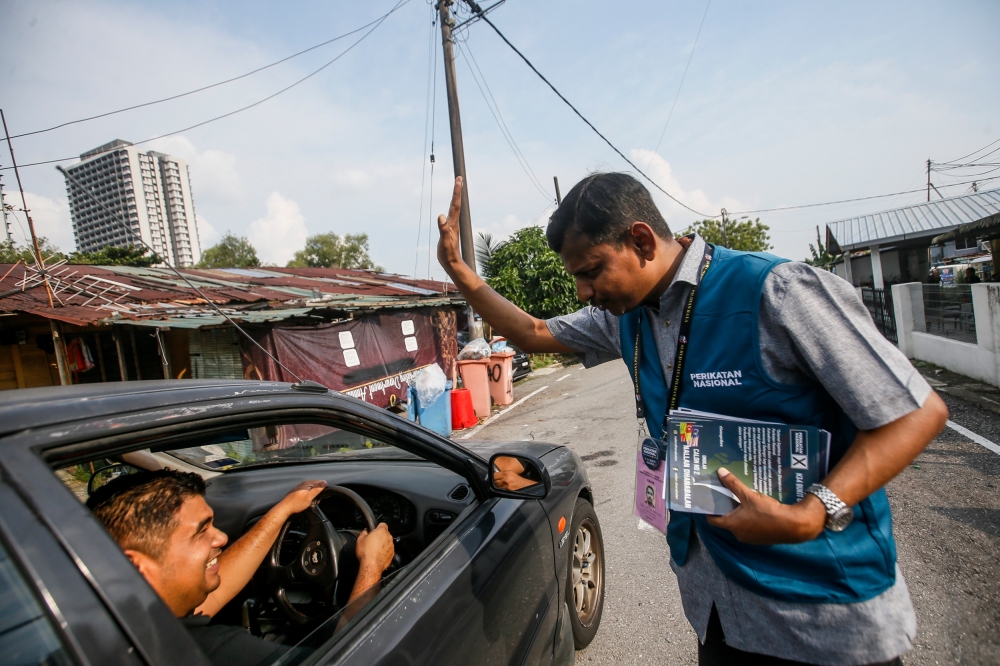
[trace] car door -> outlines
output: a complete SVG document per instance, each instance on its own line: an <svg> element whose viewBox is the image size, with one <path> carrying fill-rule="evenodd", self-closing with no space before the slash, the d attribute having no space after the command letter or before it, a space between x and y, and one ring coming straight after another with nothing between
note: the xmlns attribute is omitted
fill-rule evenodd
<svg viewBox="0 0 1000 666"><path fill-rule="evenodd" d="M354 665L399 664L467 664L500 665L550 662L559 601L546 515L537 500L492 498L469 510L422 564L415 562L411 580L369 612L367 617L341 640L339 646L322 662Z"/></svg>

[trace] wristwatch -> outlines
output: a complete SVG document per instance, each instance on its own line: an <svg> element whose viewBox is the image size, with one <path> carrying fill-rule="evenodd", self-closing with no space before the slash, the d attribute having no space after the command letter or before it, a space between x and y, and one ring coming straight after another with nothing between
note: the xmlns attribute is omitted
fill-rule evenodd
<svg viewBox="0 0 1000 666"><path fill-rule="evenodd" d="M825 528L833 532L841 532L852 522L854 515L852 509L848 506L828 488L820 484L813 484L804 491L814 495L825 505L827 517Z"/></svg>

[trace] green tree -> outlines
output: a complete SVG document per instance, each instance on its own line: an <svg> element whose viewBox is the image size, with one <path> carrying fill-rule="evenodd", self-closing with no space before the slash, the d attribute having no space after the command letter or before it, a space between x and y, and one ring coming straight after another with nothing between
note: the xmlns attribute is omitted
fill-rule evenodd
<svg viewBox="0 0 1000 666"><path fill-rule="evenodd" d="M203 252L198 267L203 268L240 268L261 266L255 249L245 237L238 237L227 231L219 243L209 248Z"/></svg>
<svg viewBox="0 0 1000 666"><path fill-rule="evenodd" d="M569 313L581 306L576 295L575 281L565 270L559 256L548 247L543 229L536 226L519 229L506 241L494 244L490 237L490 255L481 265L481 270L487 282L493 289L519 307L535 317L546 318Z"/></svg>
<svg viewBox="0 0 1000 666"><path fill-rule="evenodd" d="M480 232L475 243L475 254L477 264L484 279L492 277L489 272L490 263L495 252L503 246L504 242L495 240L490 233Z"/></svg>
<svg viewBox="0 0 1000 666"><path fill-rule="evenodd" d="M0 241L0 264L12 264L20 260L30 264L35 264L33 249L30 245L20 245L11 240ZM67 258L64 254L44 237L39 237L38 241L43 260L47 264Z"/></svg>
<svg viewBox="0 0 1000 666"><path fill-rule="evenodd" d="M100 250L88 253L80 252L75 252L70 255L68 263L82 265L123 266L149 267L164 260L144 246L132 246L122 247L106 246Z"/></svg>
<svg viewBox="0 0 1000 666"><path fill-rule="evenodd" d="M342 237L333 232L315 235L307 238L304 249L296 252L292 260L288 262L287 267L307 267L369 269L382 272L383 268L374 264L369 254L369 241L367 233L347 234Z"/></svg>
<svg viewBox="0 0 1000 666"><path fill-rule="evenodd" d="M829 253L827 249L822 242L820 235L819 228L817 225L816 230L816 235L817 241L815 246L810 242L809 247L812 257L804 260L806 263L816 267L827 267L833 264L835 257Z"/></svg>
<svg viewBox="0 0 1000 666"><path fill-rule="evenodd" d="M680 237L696 231L707 243L741 251L762 252L771 249L769 231L769 226L761 223L759 218L753 221L747 220L729 220L724 230L721 220L709 219L698 221L676 236Z"/></svg>

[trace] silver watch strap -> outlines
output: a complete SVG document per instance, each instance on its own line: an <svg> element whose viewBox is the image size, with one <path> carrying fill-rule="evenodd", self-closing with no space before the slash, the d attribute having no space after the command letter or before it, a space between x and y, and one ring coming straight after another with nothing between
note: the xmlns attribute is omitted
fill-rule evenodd
<svg viewBox="0 0 1000 666"><path fill-rule="evenodd" d="M831 516L847 508L847 505L834 493L829 489L821 484L816 483L810 486L805 492L813 494L825 505L828 516Z"/></svg>

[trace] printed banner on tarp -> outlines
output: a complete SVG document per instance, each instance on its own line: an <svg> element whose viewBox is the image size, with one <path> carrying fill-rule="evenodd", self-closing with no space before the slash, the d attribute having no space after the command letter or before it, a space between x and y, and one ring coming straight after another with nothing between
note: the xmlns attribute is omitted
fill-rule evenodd
<svg viewBox="0 0 1000 666"><path fill-rule="evenodd" d="M244 327L251 336L290 370L303 379L314 381L381 407L388 407L406 399L408 386L422 368L437 362L448 374L457 354L456 317L453 309L437 308L368 314L349 321L311 326L293 326L285 325ZM295 382L294 378L249 341L240 339L245 378Z"/></svg>

